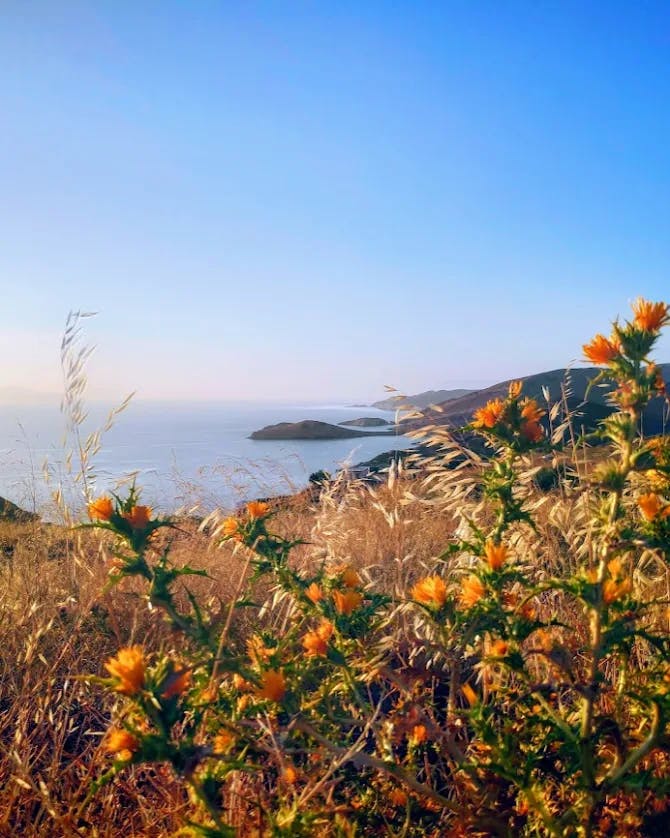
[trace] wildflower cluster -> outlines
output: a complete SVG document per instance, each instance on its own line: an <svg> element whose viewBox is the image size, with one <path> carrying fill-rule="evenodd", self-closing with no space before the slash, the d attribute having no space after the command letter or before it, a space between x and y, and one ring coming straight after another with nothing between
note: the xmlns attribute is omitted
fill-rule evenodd
<svg viewBox="0 0 670 838"><path fill-rule="evenodd" d="M134 489L126 499L102 497L88 507L93 525L111 531L118 541L112 584L134 575L144 582L148 601L174 628L175 649L152 652L138 644L122 648L106 662L98 681L119 701L114 722L103 743L113 762L103 781L132 765L165 762L190 790L194 811L188 828L207 837L237 834L228 814L231 794L245 813L246 834L311 835L401 834L406 835L610 835L620 815L641 829L642 820L664 814L670 793L670 646L666 625L667 597L646 598L640 585L642 566L670 564L670 447L665 437L646 439L638 433L644 412L654 398L665 397L665 386L650 355L662 327L670 321L668 305L638 300L630 322L615 323L610 337L598 335L584 347L585 358L602 367L598 380L609 387L612 412L601 424L589 479L569 490L588 521L561 574L542 566L544 532L525 477L550 449L546 413L518 382L476 412L468 431L484 438L492 455L468 462L452 475L455 483L471 480L473 500L459 494L463 524L429 572L394 598L376 592L367 574L348 558L298 569L292 557L301 543L273 532L274 506L257 500L221 522L216 536L224 548L244 555L247 569L231 602L215 610L180 585L201 571L171 563L169 547L158 546L155 531L173 525L138 504ZM254 621L237 619L252 610Z"/></svg>

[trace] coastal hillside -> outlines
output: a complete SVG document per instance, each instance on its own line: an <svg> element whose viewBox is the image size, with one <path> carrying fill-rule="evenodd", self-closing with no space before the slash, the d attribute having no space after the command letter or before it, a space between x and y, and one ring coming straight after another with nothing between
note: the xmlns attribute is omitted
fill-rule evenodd
<svg viewBox="0 0 670 838"><path fill-rule="evenodd" d="M431 390L408 396L397 394L385 399L377 401L369 406L383 410L394 410L411 408L424 409L432 405L436 405L451 400L461 398L475 391L460 388L462 389L444 390Z"/></svg>
<svg viewBox="0 0 670 838"><path fill-rule="evenodd" d="M590 430L602 419L614 411L607 399L612 386L603 385L589 386L600 371L594 367L572 369L561 368L528 376L518 379L523 382L523 393L545 404L545 392L552 403L564 398L570 411L577 411L586 430ZM446 424L457 427L469 423L475 411L491 400L505 398L509 389L510 380L505 380L482 390L469 392L458 398L452 398L435 405L437 409L426 412L424 419L415 424ZM643 429L646 434L661 434L668 421L668 404L660 399L653 399L643 412ZM670 374L670 364L658 364L662 376L667 379Z"/></svg>

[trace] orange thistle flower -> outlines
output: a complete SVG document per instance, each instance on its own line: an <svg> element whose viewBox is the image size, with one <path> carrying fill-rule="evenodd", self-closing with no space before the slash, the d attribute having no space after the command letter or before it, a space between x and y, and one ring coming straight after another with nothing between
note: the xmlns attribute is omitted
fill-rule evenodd
<svg viewBox="0 0 670 838"><path fill-rule="evenodd" d="M311 631L306 634L302 640L302 644L307 655L313 657L326 655L328 648L328 642L326 638L322 637L318 631Z"/></svg>
<svg viewBox="0 0 670 838"><path fill-rule="evenodd" d="M133 506L129 513L123 513L123 518L128 521L133 529L142 529L147 526L147 525L151 519L152 512L152 508L148 506L143 506Z"/></svg>
<svg viewBox="0 0 670 838"><path fill-rule="evenodd" d="M427 606L438 608L442 607L445 603L447 598L447 588L443 580L438 575L433 575L425 578L416 583L410 592L411 597L417 602Z"/></svg>
<svg viewBox="0 0 670 838"><path fill-rule="evenodd" d="M477 704L478 698L476 693L469 683L467 683L462 685L461 690L469 705L473 707Z"/></svg>
<svg viewBox="0 0 670 838"><path fill-rule="evenodd" d="M315 605L323 599L323 592L321 588L317 583L313 582L306 589L304 593L307 598Z"/></svg>
<svg viewBox="0 0 670 838"><path fill-rule="evenodd" d="M191 686L192 676L192 670L188 669L183 669L172 673L167 677L163 685L165 688L162 693L162 697L168 699L182 694Z"/></svg>
<svg viewBox="0 0 670 838"><path fill-rule="evenodd" d="M298 779L298 771L293 765L287 764L284 769L282 773L282 778L286 784L291 785L295 784Z"/></svg>
<svg viewBox="0 0 670 838"><path fill-rule="evenodd" d="M268 503L260 501L251 501L246 504L247 512L252 519L261 518L267 514L270 508Z"/></svg>
<svg viewBox="0 0 670 838"><path fill-rule="evenodd" d="M471 608L485 595L486 589L481 580L476 575L471 575L463 581L462 589L460 597L460 603L466 608Z"/></svg>
<svg viewBox="0 0 670 838"><path fill-rule="evenodd" d="M501 639L497 639L491 643L489 652L492 656L497 657L504 657L509 650L509 644L505 640Z"/></svg>
<svg viewBox="0 0 670 838"><path fill-rule="evenodd" d="M502 544L496 544L492 541L487 541L484 548L486 560L492 571L499 571L502 567L506 560L508 555L508 550L506 546Z"/></svg>
<svg viewBox="0 0 670 838"><path fill-rule="evenodd" d="M536 422L524 422L521 427L521 432L523 436L531 442L539 442L543 435L543 430L541 425Z"/></svg>
<svg viewBox="0 0 670 838"><path fill-rule="evenodd" d="M504 412L505 408L504 402L500 398L488 401L485 406L475 411L473 423L474 427L482 427L491 429L499 422Z"/></svg>
<svg viewBox="0 0 670 838"><path fill-rule="evenodd" d="M632 309L634 314L634 325L640 329L650 332L658 331L662 327L667 324L670 319L670 313L668 304L661 302L654 303L639 297L632 305Z"/></svg>
<svg viewBox="0 0 670 838"><path fill-rule="evenodd" d="M219 686L215 684L211 684L203 690L200 697L203 702L208 703L214 702L217 698L219 691Z"/></svg>
<svg viewBox="0 0 670 838"><path fill-rule="evenodd" d="M256 665L258 665L269 660L272 650L265 646L263 639L257 635L253 635L246 641L247 653L252 662Z"/></svg>
<svg viewBox="0 0 670 838"><path fill-rule="evenodd" d="M426 742L428 738L428 733L426 727L421 724L416 724L412 729L411 734L408 739L409 746L417 747L417 746Z"/></svg>
<svg viewBox="0 0 670 838"><path fill-rule="evenodd" d="M233 517L228 517L223 522L222 527L222 531L225 537L231 537L236 540L241 541L243 537L241 532L239 530L239 523L237 519Z"/></svg>
<svg viewBox="0 0 670 838"><path fill-rule="evenodd" d="M328 641L334 632L334 627L333 623L326 619L323 619L320 624L316 630L316 632L323 640Z"/></svg>
<svg viewBox="0 0 670 838"><path fill-rule="evenodd" d="M638 504L645 520L651 522L658 518L663 519L670 516L670 505L663 505L659 496L655 493L649 493L638 497Z"/></svg>
<svg viewBox="0 0 670 838"><path fill-rule="evenodd" d="M395 788L391 790L389 796L389 800L392 805L398 807L406 805L408 798L407 793L403 789Z"/></svg>
<svg viewBox="0 0 670 838"><path fill-rule="evenodd" d="M252 703L252 697L248 694L244 694L238 698L236 705L236 709L239 714L243 713Z"/></svg>
<svg viewBox="0 0 670 838"><path fill-rule="evenodd" d="M267 670L262 674L261 681L261 685L257 691L258 698L263 698L275 702L279 702L284 697L286 690L286 683L285 678L282 672L277 670Z"/></svg>
<svg viewBox="0 0 670 838"><path fill-rule="evenodd" d="M228 753L234 744L235 742L235 736L229 731L223 728L215 737L213 743L213 753L222 755Z"/></svg>
<svg viewBox="0 0 670 838"><path fill-rule="evenodd" d="M515 381L510 381L508 389L509 398L514 399L518 398L522 391L523 383L519 380Z"/></svg>
<svg viewBox="0 0 670 838"><path fill-rule="evenodd" d="M111 499L103 496L88 504L87 506L89 517L94 520L108 521L111 517L114 511L114 506Z"/></svg>
<svg viewBox="0 0 670 838"><path fill-rule="evenodd" d="M232 679L232 683L234 688L240 691L244 691L249 690L253 685L248 681L241 675L238 673L234 673Z"/></svg>
<svg viewBox="0 0 670 838"><path fill-rule="evenodd" d="M599 333L587 344L582 347L585 358L595 364L600 365L608 364L620 354L620 346L618 341L609 340L603 335Z"/></svg>
<svg viewBox="0 0 670 838"><path fill-rule="evenodd" d="M630 592L632 586L630 578L620 581L613 579L606 580L603 585L603 600L606 604L610 604L616 600L621 598Z"/></svg>
<svg viewBox="0 0 670 838"><path fill-rule="evenodd" d="M121 648L115 657L110 658L104 665L108 672L120 681L114 691L127 695L137 694L144 687L145 670L145 661L142 647L138 645Z"/></svg>
<svg viewBox="0 0 670 838"><path fill-rule="evenodd" d="M357 608L361 605L363 598L359 592L352 590L348 590L344 592L336 591L333 592L333 598L336 610L340 614L349 615Z"/></svg>
<svg viewBox="0 0 670 838"><path fill-rule="evenodd" d="M537 403L534 399L529 398L524 401L520 415L530 423L536 423L541 419L545 412Z"/></svg>
<svg viewBox="0 0 670 838"><path fill-rule="evenodd" d="M104 746L106 751L111 754L115 754L119 760L129 761L138 749L140 744L138 739L129 732L123 729L115 728L111 728L106 735Z"/></svg>
<svg viewBox="0 0 670 838"><path fill-rule="evenodd" d="M609 573L613 578L618 579L623 575L623 567L621 559L619 557L615 557L607 563L607 568Z"/></svg>
<svg viewBox="0 0 670 838"><path fill-rule="evenodd" d="M335 569L334 573L341 574L342 583L349 588L355 588L361 585L362 581L358 573L354 567L350 565L342 566Z"/></svg>

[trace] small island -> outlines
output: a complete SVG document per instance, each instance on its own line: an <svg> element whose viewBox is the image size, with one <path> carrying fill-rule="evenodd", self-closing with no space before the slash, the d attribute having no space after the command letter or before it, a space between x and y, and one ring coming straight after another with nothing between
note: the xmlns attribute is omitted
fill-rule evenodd
<svg viewBox="0 0 670 838"><path fill-rule="evenodd" d="M396 436L395 432L387 430L381 431L360 431L353 428L346 428L315 420L305 420L293 423L285 422L267 426L260 430L253 432L249 438L255 440L320 440L358 438L373 436Z"/></svg>
<svg viewBox="0 0 670 838"><path fill-rule="evenodd" d="M337 423L342 426L365 427L379 427L392 425L392 423L385 419L380 417L363 417L355 419L349 420Z"/></svg>

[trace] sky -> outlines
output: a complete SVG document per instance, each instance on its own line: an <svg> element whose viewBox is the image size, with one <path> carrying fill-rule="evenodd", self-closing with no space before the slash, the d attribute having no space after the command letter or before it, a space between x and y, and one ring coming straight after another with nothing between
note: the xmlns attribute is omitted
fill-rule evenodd
<svg viewBox="0 0 670 838"><path fill-rule="evenodd" d="M155 399L369 401L382 396L386 383L406 393L445 387L472 387L564 366L579 358L582 344L628 311L633 298L670 299L670 6L665 2L504 2L480 0L429 2L235 2L3 0L0 6L0 283L0 387L60 390L59 343L69 310L97 311L85 324L84 340L97 347L88 367L90 397L118 399L130 391ZM657 360L670 361L670 341L664 337Z"/></svg>

